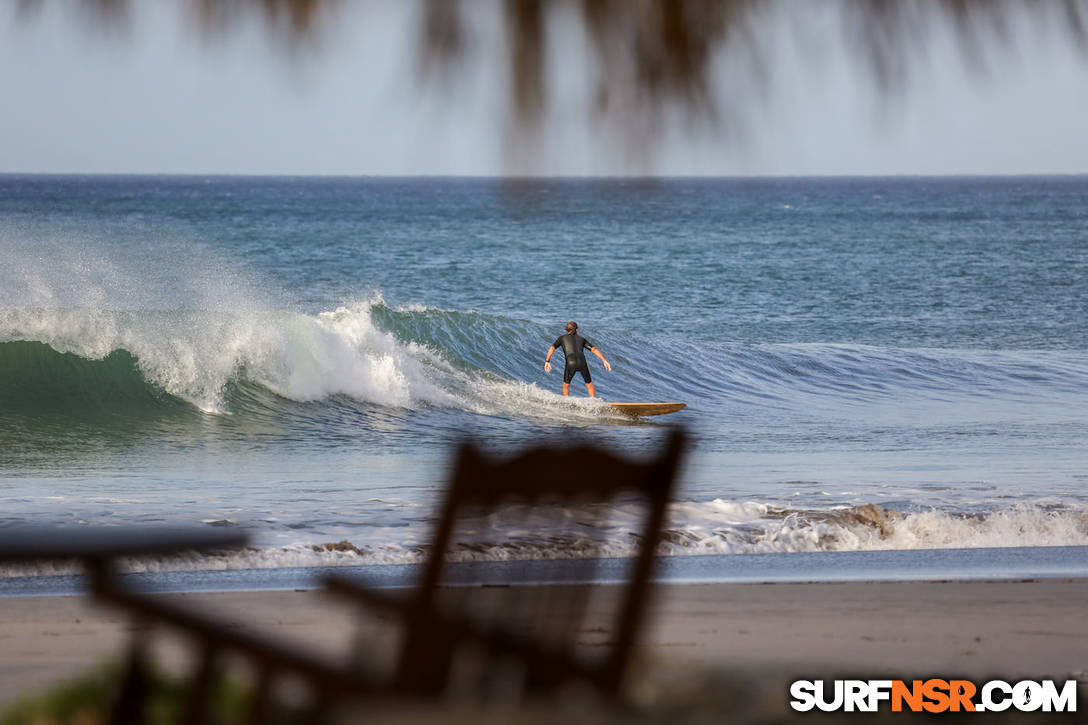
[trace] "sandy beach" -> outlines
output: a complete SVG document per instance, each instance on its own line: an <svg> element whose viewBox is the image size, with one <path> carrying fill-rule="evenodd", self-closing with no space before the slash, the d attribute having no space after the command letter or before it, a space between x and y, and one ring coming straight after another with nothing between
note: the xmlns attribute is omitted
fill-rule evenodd
<svg viewBox="0 0 1088 725"><path fill-rule="evenodd" d="M1044 579L1001 582L962 581L842 583L669 585L660 587L644 642L641 672L647 673L686 672L767 672L781 678L809 675L1038 678L1084 678L1088 667L1088 579ZM85 596L0 598L0 704L77 674L122 651L129 625L119 612L92 604ZM343 657L359 625L356 613L325 594L315 591L166 594L221 613L232 625L299 641L332 657ZM164 651L167 660L179 655L167 636Z"/></svg>

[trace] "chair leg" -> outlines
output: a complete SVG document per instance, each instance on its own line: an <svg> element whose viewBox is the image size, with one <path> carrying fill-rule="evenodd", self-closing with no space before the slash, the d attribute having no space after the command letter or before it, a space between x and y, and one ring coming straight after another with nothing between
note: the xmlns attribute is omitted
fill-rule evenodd
<svg viewBox="0 0 1088 725"><path fill-rule="evenodd" d="M249 710L245 721L251 725L262 725L267 722L270 712L270 704L272 691L273 671L266 665L261 667L249 705Z"/></svg>
<svg viewBox="0 0 1088 725"><path fill-rule="evenodd" d="M307 725L322 725L330 720L331 710L329 705L330 699L327 693L317 688L313 693L314 700L303 716L301 722Z"/></svg>
<svg viewBox="0 0 1088 725"><path fill-rule="evenodd" d="M199 663L189 686L189 690L179 722L182 725L205 725L212 720L210 702L214 680L218 650L212 643L204 642L201 647Z"/></svg>
<svg viewBox="0 0 1088 725"><path fill-rule="evenodd" d="M135 632L130 645L120 692L111 712L108 722L114 725L125 725L144 722L144 707L148 694L148 663L146 637L142 632Z"/></svg>
<svg viewBox="0 0 1088 725"><path fill-rule="evenodd" d="M452 665L456 643L452 635L432 625L427 624L432 631L429 636L413 636L408 644L401 650L395 674L395 688L400 694L434 698L439 697L448 683L450 670Z"/></svg>

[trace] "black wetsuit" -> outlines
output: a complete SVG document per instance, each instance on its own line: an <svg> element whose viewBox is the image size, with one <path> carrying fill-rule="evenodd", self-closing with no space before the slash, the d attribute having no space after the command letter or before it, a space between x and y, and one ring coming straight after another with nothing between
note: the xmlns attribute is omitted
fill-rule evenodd
<svg viewBox="0 0 1088 725"><path fill-rule="evenodd" d="M586 384L592 383L592 381L587 361L582 350L587 348L593 351L594 347L586 339L575 333L568 333L560 336L553 344L553 348L562 349L565 356L566 364L564 374L564 383L570 383L575 373L580 372Z"/></svg>

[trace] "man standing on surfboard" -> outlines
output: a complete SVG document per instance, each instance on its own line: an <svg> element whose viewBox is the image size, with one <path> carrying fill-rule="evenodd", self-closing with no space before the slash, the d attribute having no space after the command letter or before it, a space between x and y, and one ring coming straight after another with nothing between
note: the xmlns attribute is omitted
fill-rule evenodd
<svg viewBox="0 0 1088 725"><path fill-rule="evenodd" d="M586 347L602 361L606 370L611 371L611 366L600 351L577 333L578 327L577 322L571 321L566 324L566 334L560 336L547 351L544 367L545 372L551 373L552 367L549 361L557 348L562 347L566 361L563 384L563 396L570 396L570 383L575 372L580 372L587 387L589 397L595 397L595 391L586 359L583 351Z"/></svg>

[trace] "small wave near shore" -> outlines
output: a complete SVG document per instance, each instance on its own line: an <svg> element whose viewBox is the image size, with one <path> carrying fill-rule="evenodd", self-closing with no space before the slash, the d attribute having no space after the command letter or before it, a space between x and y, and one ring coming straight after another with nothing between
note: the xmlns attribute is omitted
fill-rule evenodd
<svg viewBox="0 0 1088 725"><path fill-rule="evenodd" d="M1070 506L1023 505L972 513L931 510L904 512L872 504L821 511L796 511L750 501L737 503L718 500L703 502L679 502L672 505L660 553L666 556L1032 547L1088 546L1088 509ZM427 527L370 526L351 532L293 531L293 543L273 543L285 535L254 531L258 543L242 551L130 560L124 563L129 571L152 572L417 564L427 557ZM453 559L468 562L550 560L592 557L625 557L633 554L637 540L633 513L629 518L621 507L604 527L582 527L576 535L545 532L533 539L502 523L502 516L487 521L482 537L465 546L454 544ZM0 577L50 576L76 573L76 568L62 564L0 567ZM592 518L594 512L573 510L564 513L575 520ZM208 525L249 527L243 522L216 521Z"/></svg>

